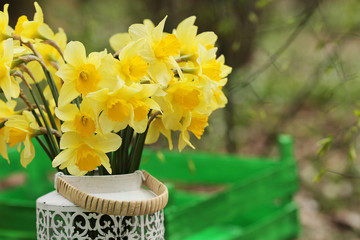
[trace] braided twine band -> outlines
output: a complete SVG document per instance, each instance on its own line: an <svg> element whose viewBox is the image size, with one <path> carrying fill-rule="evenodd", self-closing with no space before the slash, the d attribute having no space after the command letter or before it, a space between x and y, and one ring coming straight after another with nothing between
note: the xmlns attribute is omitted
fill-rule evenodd
<svg viewBox="0 0 360 240"><path fill-rule="evenodd" d="M92 212L110 215L133 216L146 215L154 213L163 209L166 205L168 201L168 191L165 185L145 171L143 169L142 173L144 177L143 184L158 196L150 199L135 201L122 201L105 199L93 196L83 192L69 183L63 177L58 177L56 181L56 190L64 197L78 206Z"/></svg>

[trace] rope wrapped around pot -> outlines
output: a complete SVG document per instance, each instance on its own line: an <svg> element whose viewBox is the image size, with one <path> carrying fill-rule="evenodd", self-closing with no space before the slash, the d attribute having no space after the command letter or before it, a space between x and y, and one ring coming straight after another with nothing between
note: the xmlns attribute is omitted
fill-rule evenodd
<svg viewBox="0 0 360 240"><path fill-rule="evenodd" d="M55 181L55 186L58 192L64 197L78 206L92 212L111 215L132 216L148 215L161 210L165 207L168 201L168 190L166 186L143 169L132 174L119 175L95 176L101 180L97 180L92 177L87 176L79 177L70 176L62 174L57 174ZM128 196L133 195L133 199L128 200L117 197L101 197L101 193L107 194L109 191L109 187L115 188L111 191L119 191L124 196ZM139 197L135 191L146 191L152 194L145 197ZM124 183L122 187L119 187L117 179L118 178ZM150 190L145 190L143 186L147 187ZM135 190L130 188L136 186Z"/></svg>

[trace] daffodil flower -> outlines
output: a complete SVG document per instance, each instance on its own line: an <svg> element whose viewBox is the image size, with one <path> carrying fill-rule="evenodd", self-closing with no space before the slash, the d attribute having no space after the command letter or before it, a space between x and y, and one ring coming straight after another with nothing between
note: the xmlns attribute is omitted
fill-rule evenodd
<svg viewBox="0 0 360 240"><path fill-rule="evenodd" d="M21 153L21 157L20 161L23 167L26 167L32 160L35 156L35 150L33 145L31 141L31 138L40 134L41 134L39 127L35 120L34 116L28 111L23 111L22 115L14 115L10 116L5 124L7 133L5 133L8 137L8 142L10 147L15 147L13 146L18 145L18 151L20 152L22 144L24 144L24 148Z"/></svg>
<svg viewBox="0 0 360 240"><path fill-rule="evenodd" d="M8 25L9 22L8 9L9 4L4 4L3 11L1 12L0 10L0 42L7 39L11 37L11 34L12 30Z"/></svg>
<svg viewBox="0 0 360 240"><path fill-rule="evenodd" d="M208 50L214 48L215 43L217 39L216 33L212 32L205 32L197 34L198 27L194 25L196 18L195 16L191 16L181 22L173 32L173 33L178 39L181 45L181 49L180 51L181 55L196 54L198 49L199 44L203 46Z"/></svg>
<svg viewBox="0 0 360 240"><path fill-rule="evenodd" d="M180 43L177 38L174 34L166 34L163 32L164 26L166 20L166 16L156 27L153 27L152 23L147 22L143 24L135 24L130 26L129 31L130 36L133 41L136 41L140 39L145 39L146 41L143 49L139 53L144 60L149 63L149 67L148 71L152 79L165 86L169 83L172 77L172 70L175 69L182 79L182 72L179 66L175 60L175 56L179 56L181 47Z"/></svg>
<svg viewBox="0 0 360 240"><path fill-rule="evenodd" d="M155 101L150 98L158 89L158 85L148 84L134 84L130 86L124 86L112 92L108 89L104 89L94 93L89 94L89 98L97 101L99 105L99 109L103 110L99 118L100 127L104 133L112 131L117 132L129 125L138 133L142 133L146 130L148 118L148 116L150 109L160 111L160 107Z"/></svg>
<svg viewBox="0 0 360 240"><path fill-rule="evenodd" d="M64 150L59 153L52 162L52 166L55 167L60 166L61 169L67 168L70 174L80 176L84 175L88 172L93 170L102 165L111 174L112 172L109 159L105 153L115 151L121 146L121 137L113 133L103 134L105 135L98 134L87 137L84 137L75 132L65 132L61 138L60 143L60 148Z"/></svg>
<svg viewBox="0 0 360 240"><path fill-rule="evenodd" d="M115 52L119 51L120 50L124 47L129 43L132 41L130 37L129 33L118 33L114 35L109 39L109 41L110 45Z"/></svg>
<svg viewBox="0 0 360 240"><path fill-rule="evenodd" d="M6 121L9 117L16 114L15 109L17 102L14 100L11 101L6 103L4 101L0 100L0 121L2 122ZM2 127L0 130L0 153L2 157L9 161L7 150L7 136L5 135L5 131L6 127Z"/></svg>
<svg viewBox="0 0 360 240"><path fill-rule="evenodd" d="M87 137L95 134L97 127L97 117L98 113L94 108L94 104L88 100L86 97L81 104L79 109L76 105L72 104L68 104L55 110L56 115L60 120L64 121L60 128L64 132L72 131L76 132L82 136Z"/></svg>
<svg viewBox="0 0 360 240"><path fill-rule="evenodd" d="M61 87L61 79L57 76L55 74L58 69L56 65L64 64L64 62L58 51L52 46L48 44L42 43L40 39L36 39L33 45L35 49L41 56L44 62L52 76L59 91ZM44 72L40 63L36 61L32 61L27 63L27 67L31 72L37 82L44 81L42 80L46 79ZM62 29L59 29L59 32L55 34L52 40L56 42L59 46L62 51L64 51L66 44L67 39L66 35ZM49 86L47 85L44 91L44 95L47 96L47 99L52 98ZM33 79L31 79L25 72L24 75L29 83L33 83Z"/></svg>
<svg viewBox="0 0 360 240"><path fill-rule="evenodd" d="M200 45L198 47L199 58L198 56L197 62L199 66L199 71L198 75L203 78L206 78L207 80L215 82L218 86L223 86L227 83L225 77L229 74L230 74L232 69L224 64L224 56L220 56L217 60L216 58L216 54L217 48L213 48L209 50L207 50L204 46Z"/></svg>
<svg viewBox="0 0 360 240"><path fill-rule="evenodd" d="M190 137L189 132L191 132L197 137L195 138L201 139L202 136L204 132L205 127L208 125L208 116L200 114L192 113L194 114L188 114L183 121L183 126L180 132L178 144L178 148L181 152L187 145L193 148L196 148L191 144L190 140Z"/></svg>
<svg viewBox="0 0 360 240"><path fill-rule="evenodd" d="M0 122L2 122L6 120L11 116L17 114L15 110L14 110L17 104L18 103L14 100L8 101L10 102L5 102L1 100L0 101Z"/></svg>
<svg viewBox="0 0 360 240"><path fill-rule="evenodd" d="M222 90L222 86L218 86L220 87L215 87L211 89L212 96L210 101L210 105L213 111L220 108L224 108L228 101L225 95Z"/></svg>
<svg viewBox="0 0 360 240"><path fill-rule="evenodd" d="M165 127L162 121L161 116L157 117L150 123L145 142L145 144L151 144L156 143L160 135L160 133L166 137L168 141L169 145L169 149L172 150L173 148L172 140L171 135L171 130L165 128Z"/></svg>
<svg viewBox="0 0 360 240"><path fill-rule="evenodd" d="M9 102L11 100L11 96L15 98L19 96L20 90L19 83L11 76L10 75L11 66L13 59L13 39L10 38L0 43L0 87L3 91L6 98Z"/></svg>
<svg viewBox="0 0 360 240"><path fill-rule="evenodd" d="M38 3L34 1L36 12L32 21L29 21L27 17L24 15L19 17L19 18L15 27L14 34L18 35L20 36L22 41L24 42L33 41L37 38L45 40L49 39L53 39L54 32L53 34L53 32L48 25L44 23L43 14L42 10Z"/></svg>
<svg viewBox="0 0 360 240"><path fill-rule="evenodd" d="M209 105L205 98L204 92L202 88L198 86L195 82L191 81L184 82L178 82L171 85L165 91L167 95L160 97L156 97L154 98L160 105L163 113L162 120L166 129L177 130L183 129L182 128L184 116L192 112L197 112L205 114L209 114L210 110L211 110Z"/></svg>
<svg viewBox="0 0 360 240"><path fill-rule="evenodd" d="M0 153L3 158L6 159L8 163L10 163L7 151L7 137L5 133L5 129L7 128L3 127L0 130Z"/></svg>
<svg viewBox="0 0 360 240"><path fill-rule="evenodd" d="M72 41L67 44L64 53L64 57L67 63L62 65L56 75L60 77L64 82L63 86L61 87L59 99L59 106L63 106L70 102L77 97L81 95L86 96L89 92L94 92L104 87L113 87L117 85L117 81L116 76L106 75L106 68L110 67L102 64L102 60L106 55L106 51L90 53L88 57L86 57L86 51L84 45L80 42Z"/></svg>
<svg viewBox="0 0 360 240"><path fill-rule="evenodd" d="M139 55L139 51L143 48L144 43L143 39L137 40L139 41L129 43L127 46L122 49L119 55L119 60L115 59L117 72L122 80L130 86L133 82L138 82L144 78L147 73L148 67L148 63L144 61L142 57Z"/></svg>

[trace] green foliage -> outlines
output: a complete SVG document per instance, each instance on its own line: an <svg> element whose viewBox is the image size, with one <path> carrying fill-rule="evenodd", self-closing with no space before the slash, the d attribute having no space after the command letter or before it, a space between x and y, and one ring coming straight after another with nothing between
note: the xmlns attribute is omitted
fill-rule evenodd
<svg viewBox="0 0 360 240"><path fill-rule="evenodd" d="M319 157L326 153L330 148L332 143L333 143L334 137L335 136L329 136L327 137L322 139L317 143L319 147L317 154Z"/></svg>
<svg viewBox="0 0 360 240"><path fill-rule="evenodd" d="M274 1L272 0L258 0L255 5L257 8L262 9L260 8L265 8L267 6Z"/></svg>
<svg viewBox="0 0 360 240"><path fill-rule="evenodd" d="M323 167L315 177L314 176L313 182L319 182L327 171L326 171Z"/></svg>

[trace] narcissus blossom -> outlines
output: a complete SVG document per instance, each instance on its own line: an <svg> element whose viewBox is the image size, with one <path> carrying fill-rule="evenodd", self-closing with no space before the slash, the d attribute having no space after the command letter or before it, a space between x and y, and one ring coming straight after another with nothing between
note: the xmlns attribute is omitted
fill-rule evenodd
<svg viewBox="0 0 360 240"><path fill-rule="evenodd" d="M37 38L45 40L50 39L52 39L54 34L53 32L48 25L44 23L43 13L41 8L37 2L34 2L36 12L32 21L29 21L27 17L24 15L20 16L15 27L14 34L18 35L22 38L20 39L25 42L32 41Z"/></svg>
<svg viewBox="0 0 360 240"><path fill-rule="evenodd" d="M93 170L102 165L111 174L112 172L109 159L105 153L117 150L121 144L121 137L113 133L92 135L88 137L84 137L75 132L66 132L62 137L60 143L60 148L64 150L59 153L53 161L51 166L55 167L59 166L62 169L67 168L70 174L78 176L84 175L88 172Z"/></svg>
<svg viewBox="0 0 360 240"><path fill-rule="evenodd" d="M3 91L6 98L9 102L11 99L11 97L16 98L19 96L20 90L19 83L11 76L10 75L11 66L13 59L13 39L10 38L0 43L0 87Z"/></svg>
<svg viewBox="0 0 360 240"><path fill-rule="evenodd" d="M8 137L8 142L10 147L15 147L13 146L18 145L18 151L22 150L22 145L24 145L21 155L20 161L23 167L25 167L32 161L35 156L35 150L33 145L31 141L31 138L41 134L39 127L35 120L34 116L28 111L23 111L22 115L14 115L10 116L5 124L6 127L5 131L7 131L4 135Z"/></svg>
<svg viewBox="0 0 360 240"><path fill-rule="evenodd" d="M158 85L148 84L134 84L130 86L124 86L114 91L110 91L109 89L104 89L94 93L89 94L89 98L96 101L99 104L98 107L102 112L99 118L100 127L104 133L108 132L112 130L116 132L124 128L128 125L132 127L137 133L141 133L145 131L147 126L148 116L151 109L157 111L161 110L159 106L154 100L150 98L158 89Z"/></svg>
<svg viewBox="0 0 360 240"><path fill-rule="evenodd" d="M86 51L84 45L80 42L73 41L68 43L64 52L64 56L67 63L62 65L56 75L60 77L64 82L64 83L60 91L59 102L59 106L63 106L71 101L80 95L85 96L90 92L94 92L103 87L112 87L116 86L116 76L110 76L106 75L106 69L108 66L102 64L102 60L107 55L106 51L90 53L88 57L86 57Z"/></svg>

